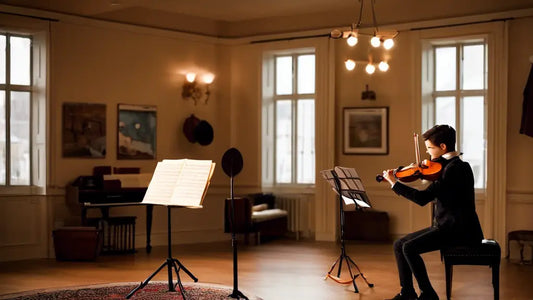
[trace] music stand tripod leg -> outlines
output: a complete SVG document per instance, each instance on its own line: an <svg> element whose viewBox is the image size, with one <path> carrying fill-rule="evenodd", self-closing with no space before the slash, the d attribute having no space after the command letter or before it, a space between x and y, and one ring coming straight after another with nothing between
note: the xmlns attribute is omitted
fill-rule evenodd
<svg viewBox="0 0 533 300"><path fill-rule="evenodd" d="M176 259L172 257L171 248L172 245L171 240L171 206L167 206L168 229L167 232L168 244L167 246L168 256L165 262L153 273L138 286L131 291L126 297L126 300L130 298L139 290L145 287L154 276L159 272L167 265L168 271L168 280L169 292L176 292L175 287L179 286L179 291L182 296L183 300L186 300L184 290L179 273L179 270L182 269L197 283L198 279ZM173 269L176 273L177 281L174 285L172 271Z"/></svg>
<svg viewBox="0 0 533 300"><path fill-rule="evenodd" d="M356 263L349 257L348 256L349 261L355 266L358 272L358 274L356 276L362 275L361 276L365 282L369 287L373 287L374 285L373 283L369 283L365 276L364 275L361 271Z"/></svg>

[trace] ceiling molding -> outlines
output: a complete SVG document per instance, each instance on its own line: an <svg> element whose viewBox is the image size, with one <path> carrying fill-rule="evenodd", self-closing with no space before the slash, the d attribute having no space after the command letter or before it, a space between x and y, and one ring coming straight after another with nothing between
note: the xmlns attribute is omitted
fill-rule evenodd
<svg viewBox="0 0 533 300"><path fill-rule="evenodd" d="M89 25L97 27L113 28L132 32L171 37L190 41L229 45L246 44L287 40L327 36L334 27L269 34L261 34L243 37L220 37L196 33L185 32L171 29L121 23L122 22L107 21L86 17L13 6L0 4L0 13L5 13L32 18L46 19L52 21L63 22L81 25ZM533 8L523 9L491 13L449 18L393 24L380 24L380 29L388 29L393 28L401 32L431 28L462 25L512 19L529 17L533 17ZM340 28L350 29L350 24Z"/></svg>

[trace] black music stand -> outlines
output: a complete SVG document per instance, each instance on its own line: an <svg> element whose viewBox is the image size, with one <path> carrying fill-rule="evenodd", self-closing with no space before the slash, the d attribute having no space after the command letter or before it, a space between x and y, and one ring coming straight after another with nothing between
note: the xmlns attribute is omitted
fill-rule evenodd
<svg viewBox="0 0 533 300"><path fill-rule="evenodd" d="M339 205L340 243L341 241L341 254L333 264L326 275L326 279L329 277L338 283L345 284L353 283L354 293L358 293L359 291L356 284L355 279L360 275L368 286L372 288L374 284L368 282L366 278L357 265L346 253L344 235L344 227L345 221L344 210L344 206L347 201L353 201L357 210L363 207L370 207L370 202L362 185L362 181L353 168L349 168L335 167L335 170L325 170L321 172L323 176L332 186L338 195ZM350 280L344 281L340 279L343 261L345 261L350 275ZM338 263L338 269L336 277L331 274ZM351 266L356 267L357 273L353 272Z"/></svg>
<svg viewBox="0 0 533 300"><path fill-rule="evenodd" d="M237 254L237 241L235 237L235 215L234 194L233 190L234 184L234 178L242 169L243 165L243 161L241 153L235 148L229 148L224 154L222 158L222 167L225 174L230 177L230 186L231 208L231 217L230 219L232 231L233 264L233 289L232 294L228 295L228 297L239 299L248 299L243 293L238 290L238 272L237 261L238 263Z"/></svg>
<svg viewBox="0 0 533 300"><path fill-rule="evenodd" d="M184 290L179 273L180 268L184 270L195 283L199 280L177 259L172 257L171 246L172 248L171 237L171 206L167 206L168 230L167 228L168 243L167 248L168 252L168 256L165 262L153 273L138 286L131 291L126 297L127 300L134 295L138 290L144 288L155 275L159 272L166 266L168 270L168 280L169 292L176 292L176 287L178 286L183 299L185 300ZM177 279L176 283L174 285L173 278L173 268L175 272Z"/></svg>

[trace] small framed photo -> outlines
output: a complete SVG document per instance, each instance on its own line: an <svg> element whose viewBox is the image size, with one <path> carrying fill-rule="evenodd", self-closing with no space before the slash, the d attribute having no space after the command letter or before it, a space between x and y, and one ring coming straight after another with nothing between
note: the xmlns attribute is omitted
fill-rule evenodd
<svg viewBox="0 0 533 300"><path fill-rule="evenodd" d="M139 105L119 104L118 109L117 153L117 159L152 159L156 158L156 106Z"/></svg>
<svg viewBox="0 0 533 300"><path fill-rule="evenodd" d="M363 108L344 108L343 125L343 150L344 154L367 154L384 155L388 154L388 107L365 107Z"/></svg>

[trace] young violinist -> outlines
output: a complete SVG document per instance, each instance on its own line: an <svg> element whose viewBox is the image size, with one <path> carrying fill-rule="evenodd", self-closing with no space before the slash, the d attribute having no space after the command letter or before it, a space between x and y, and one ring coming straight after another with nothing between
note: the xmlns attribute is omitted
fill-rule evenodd
<svg viewBox="0 0 533 300"><path fill-rule="evenodd" d="M428 300L439 299L437 294L430 282L424 262L421 258L421 254L454 245L472 245L481 243L483 235L479 220L475 208L474 179L472 170L469 164L461 159L459 153L455 151L456 133L452 127L447 125L437 125L422 134L426 148L431 160L442 164L442 170L439 177L423 190L418 190L403 184L394 177L394 170L385 170L382 175L390 184L394 192L421 206L435 200L434 224L430 227L408 234L394 242L394 252L397 264L401 289L400 293L395 296L393 300L413 299ZM413 282L413 274L418 284L420 295L417 297Z"/></svg>

